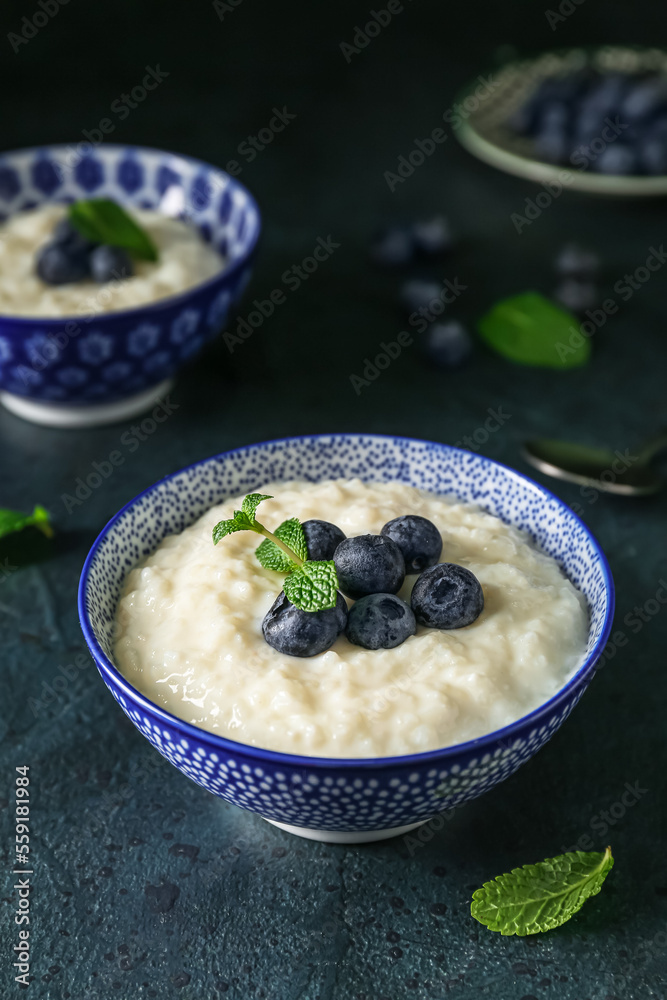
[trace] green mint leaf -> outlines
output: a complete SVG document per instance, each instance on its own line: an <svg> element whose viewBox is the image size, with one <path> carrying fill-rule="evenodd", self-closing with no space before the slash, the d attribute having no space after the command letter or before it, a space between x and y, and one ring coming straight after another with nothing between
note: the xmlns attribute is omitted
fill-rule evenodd
<svg viewBox="0 0 667 1000"><path fill-rule="evenodd" d="M265 495L254 493L246 496L242 503L242 511L248 516L251 521L255 521L255 513L258 506L263 500L272 499L271 495Z"/></svg>
<svg viewBox="0 0 667 1000"><path fill-rule="evenodd" d="M289 556L272 541L267 538L258 546L256 553L258 560L264 568L283 573L287 573L295 569L297 565ZM273 534L288 546L298 558L304 561L308 559L307 545L302 526L298 518L292 518L285 521L277 528Z"/></svg>
<svg viewBox="0 0 667 1000"><path fill-rule="evenodd" d="M88 240L123 248L136 258L157 261L158 253L156 246L147 234L120 205L110 199L96 198L76 201L69 208L69 219L73 226Z"/></svg>
<svg viewBox="0 0 667 1000"><path fill-rule="evenodd" d="M515 362L526 365L564 370L583 365L589 360L591 352L590 340L581 333L578 321L572 314L560 308L538 293L526 292L503 300L495 305L478 323L478 329L485 343L498 353Z"/></svg>
<svg viewBox="0 0 667 1000"><path fill-rule="evenodd" d="M257 531L256 521L250 519L244 511L240 510L235 510L233 519L224 520L215 525L213 529L213 541L215 545L224 537L232 533L244 530L250 530Z"/></svg>
<svg viewBox="0 0 667 1000"><path fill-rule="evenodd" d="M472 916L491 930L499 932L503 935L528 935L553 929L568 921L582 906L587 899L598 893L614 862L609 846L605 852L571 852L531 865L526 865L499 876L473 893L471 908Z"/></svg>
<svg viewBox="0 0 667 1000"><path fill-rule="evenodd" d="M288 599L298 608L305 611L317 611L335 607L337 599L338 581L334 561L307 561L288 575L284 582L284 591Z"/></svg>
<svg viewBox="0 0 667 1000"><path fill-rule="evenodd" d="M42 506L35 506L32 515L6 509L0 509L0 537L19 531L27 527L35 526L47 537L53 537L53 530L50 525L48 512Z"/></svg>

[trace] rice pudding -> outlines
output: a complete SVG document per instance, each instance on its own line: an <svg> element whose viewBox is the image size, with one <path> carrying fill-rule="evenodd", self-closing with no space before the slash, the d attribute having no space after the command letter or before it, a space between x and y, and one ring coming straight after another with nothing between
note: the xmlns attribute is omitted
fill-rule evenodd
<svg viewBox="0 0 667 1000"><path fill-rule="evenodd" d="M0 226L0 314L15 316L44 317L61 317L117 311L147 304L182 292L218 274L225 265L225 260L213 247L205 243L194 227L178 219L168 217L156 211L131 208L130 214L156 245L159 256L158 261L135 260L133 276L101 285L88 279L68 284L50 285L41 280L35 272L36 251L50 240L55 226L66 215L67 207L57 204L46 204L15 215Z"/></svg>
<svg viewBox="0 0 667 1000"><path fill-rule="evenodd" d="M427 751L474 739L517 720L553 696L583 660L587 640L588 612L585 598L563 574L555 560L538 550L525 535L475 506L430 494L399 482L372 483L340 479L315 484L298 481L266 484L258 491L270 495L260 520L272 529L288 517L329 519L350 536L378 532L387 521L408 513L421 515L438 525L443 537L441 561L461 564L477 576L484 590L484 611L471 626L447 631L417 626L417 633L393 649L368 650L352 644L342 634L328 651L303 660L277 652L262 638L262 621L282 587L283 576L261 568L254 554L260 538L249 532L234 533L214 547L211 536L214 525L240 507L241 497L214 507L179 535L168 536L151 555L130 572L117 610L116 664L128 680L150 699L186 722L242 743L298 754L338 757L382 757ZM407 576L398 596L408 601L417 575Z"/></svg>

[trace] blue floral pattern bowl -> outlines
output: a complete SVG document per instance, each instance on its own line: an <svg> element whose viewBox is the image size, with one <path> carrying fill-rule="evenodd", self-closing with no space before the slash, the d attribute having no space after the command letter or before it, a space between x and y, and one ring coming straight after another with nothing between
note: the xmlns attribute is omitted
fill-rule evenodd
<svg viewBox="0 0 667 1000"><path fill-rule="evenodd" d="M168 476L135 498L110 521L94 544L83 568L79 592L79 612L84 636L105 683L124 712L153 746L182 772L209 791L288 830L310 838L340 842L375 840L407 831L484 792L506 778L548 741L574 708L591 679L611 628L614 600L613 580L601 549L584 524L553 494L519 473L483 457L450 446L416 440L361 434L332 434L265 442L221 454ZM171 533L180 532L212 506L233 495L248 493L266 482L294 478L316 481L338 477L360 477L364 482L398 480L422 489L470 502L529 533L539 547L555 558L589 602L590 620L586 657L572 678L544 705L507 727L467 743L409 756L373 759L325 759L281 753L238 743L187 724L148 700L122 676L113 663L114 615L127 572Z"/></svg>
<svg viewBox="0 0 667 1000"><path fill-rule="evenodd" d="M0 153L0 220L47 202L69 203L79 198L109 197L127 208L147 208L187 218L227 260L227 266L216 276L178 295L127 310L65 318L35 318L0 315L0 390L4 404L23 415L49 423L94 423L96 414L126 416L141 409L143 400L152 399L176 371L222 328L248 281L260 230L260 215L254 199L240 183L218 168L188 157L150 148L106 144L78 153L78 147L57 145Z"/></svg>

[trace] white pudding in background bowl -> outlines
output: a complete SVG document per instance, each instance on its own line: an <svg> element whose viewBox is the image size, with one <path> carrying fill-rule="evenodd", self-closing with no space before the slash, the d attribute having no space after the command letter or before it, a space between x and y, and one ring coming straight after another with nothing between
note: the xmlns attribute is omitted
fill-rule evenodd
<svg viewBox="0 0 667 1000"><path fill-rule="evenodd" d="M213 546L212 527L241 506L240 497L216 506L180 534L166 537L154 552L129 573L117 611L116 663L129 682L155 703L186 722L241 743L294 754L343 758L386 757L424 752L472 740L512 723L556 695L583 660L589 623L586 599L562 573L555 560L537 549L525 534L473 505L426 493L398 481L368 483L352 479L311 483L296 481L266 484L257 491L275 496L263 506L260 520L272 529L291 516L335 522L348 536L378 532L387 521L405 514L419 514L436 524L444 537L441 561L463 565L476 575L483 587L485 606L481 616L467 628L446 631L417 626L417 633L393 649L368 650L351 644L342 634L327 652L304 659L280 654L263 640L262 621L282 586L282 576L261 568L254 553L260 538L249 531L232 534ZM411 574L398 595L407 600L417 576Z"/></svg>
<svg viewBox="0 0 667 1000"><path fill-rule="evenodd" d="M185 291L215 276L225 267L225 260L215 249L204 241L194 226L156 211L133 208L130 215L152 240L158 251L158 261L134 260L134 275L100 285L88 279L60 285L48 285L38 277L35 268L37 251L51 239L55 225L68 214L65 206L51 203L14 215L0 226L0 314L8 316L43 317L63 317L112 312L149 304Z"/></svg>

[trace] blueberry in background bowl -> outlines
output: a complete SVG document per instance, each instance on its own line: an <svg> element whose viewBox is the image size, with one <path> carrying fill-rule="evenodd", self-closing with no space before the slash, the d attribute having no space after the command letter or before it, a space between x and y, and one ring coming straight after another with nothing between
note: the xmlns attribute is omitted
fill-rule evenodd
<svg viewBox="0 0 667 1000"><path fill-rule="evenodd" d="M368 434L331 434L270 441L224 453L168 476L128 503L106 526L94 544L84 566L79 589L79 613L84 636L106 686L133 724L176 768L209 791L302 837L341 843L371 841L402 834L450 808L479 796L512 774L550 739L578 702L591 679L611 629L614 600L613 582L603 552L587 528L561 500L523 475L489 459L442 444ZM470 502L529 533L536 544L556 560L589 604L588 642L582 663L553 697L512 724L471 741L428 752L377 758L325 758L266 750L202 730L176 717L135 689L114 664L115 612L128 572L168 535L180 532L218 502L253 490L267 482L303 478L305 468L312 483L344 476L370 482L399 480L416 488Z"/></svg>
<svg viewBox="0 0 667 1000"><path fill-rule="evenodd" d="M142 411L170 389L175 373L223 328L249 280L261 226L257 204L244 186L218 168L189 157L149 148L105 143L82 155L72 156L73 147L64 144L0 153L0 218L4 221L23 211L49 204L68 204L86 198L109 198L128 210L151 209L172 217L183 217L225 258L218 274L182 292L133 308L75 316L48 317L0 314L0 401L10 410L27 419L56 426L88 426L125 419ZM115 263L101 253L100 272ZM63 228L61 239L76 239ZM48 266L63 267L56 257Z"/></svg>

